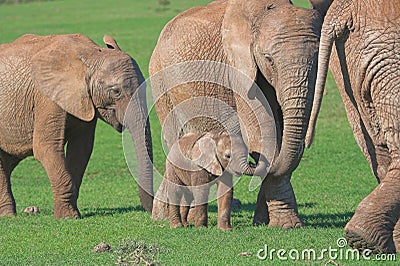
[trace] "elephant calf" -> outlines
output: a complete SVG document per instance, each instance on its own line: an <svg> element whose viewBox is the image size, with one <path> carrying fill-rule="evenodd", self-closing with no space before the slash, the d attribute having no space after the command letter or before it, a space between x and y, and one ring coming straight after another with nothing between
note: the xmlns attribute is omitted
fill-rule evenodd
<svg viewBox="0 0 400 266"><path fill-rule="evenodd" d="M144 208L150 212L152 208L152 155L151 138L147 115L145 91L137 90L144 79L136 62L127 54L121 51L115 40L108 36L104 36L104 41L108 48L100 47L84 35L55 35L47 36L25 35L10 43L0 45L0 215L16 215L16 205L11 189L10 176L12 171L21 160L32 155L43 165L50 180L54 199L54 218L80 217L77 200L83 175L92 152L96 122L99 117L121 133L124 125L132 135L138 158L139 192Z"/></svg>
<svg viewBox="0 0 400 266"><path fill-rule="evenodd" d="M224 180L223 172L226 171L234 175L239 176L243 174L254 176L256 166L248 162L248 150L241 136L228 134L225 130L217 133L213 132L206 133L201 135L192 133L186 134L173 145L168 155L166 163L165 179L167 180L167 195L169 203L169 217L172 228L188 226L187 217L190 208L190 204L194 199L195 213L194 218L196 227L203 226L207 226L207 219L208 196L210 187L219 176L222 182L226 181L231 184L233 180ZM233 188L231 185L230 188L220 199L223 203L222 208L218 210L218 228L222 230L227 230L231 229L230 220L231 207L233 196ZM180 214L180 205L184 202L182 209ZM232 179L230 174L228 179Z"/></svg>

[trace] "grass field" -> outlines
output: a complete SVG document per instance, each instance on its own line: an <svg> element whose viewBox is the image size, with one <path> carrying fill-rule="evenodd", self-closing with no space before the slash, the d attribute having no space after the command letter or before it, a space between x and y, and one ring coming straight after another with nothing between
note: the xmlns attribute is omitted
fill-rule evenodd
<svg viewBox="0 0 400 266"><path fill-rule="evenodd" d="M232 213L233 232L221 232L216 229L216 203L211 201L209 229L190 228L171 230L168 222L155 222L141 208L137 193L137 186L127 167L123 153L121 136L110 127L101 122L98 126L93 154L84 178L78 203L83 219L75 220L54 220L52 196L48 179L40 164L30 158L22 162L12 174L13 189L17 204L18 216L11 218L0 218L0 265L114 265L118 262L128 264L130 259L136 256L165 265L323 265L331 264L350 265L376 265L378 261L358 261L339 257L330 262L328 254L321 260L306 259L283 261L279 260L275 252L274 260L257 258L257 253L267 245L269 249L300 250L313 249L319 254L324 249L337 248L337 239L343 236L343 228L351 217L358 203L377 185L366 161L357 147L347 120L342 102L333 79L329 77L327 88L317 128L317 134L313 147L305 152L302 162L293 175L292 183L298 200L300 214L305 224L304 228L287 231L265 227L255 227L251 225L257 191L249 192L245 182L240 182L235 188L235 197L242 201L242 207ZM108 34L116 38L121 48L133 56L138 62L144 74L148 77L148 63L159 33L167 21L189 7L210 2L206 0L170 0L171 4L162 7L157 0L99 0L95 1L67 0L0 5L0 43L9 42L26 33L46 34L79 33L86 34L100 45L103 34ZM151 117L156 168L163 169L164 157L161 147L160 127L153 111ZM113 246L111 252L91 253L93 247L103 241ZM28 205L38 205L42 212L35 216L26 215L21 212ZM307 6L307 0L297 0L296 4ZM251 256L238 256L242 252L249 252ZM386 261L380 265L391 265Z"/></svg>

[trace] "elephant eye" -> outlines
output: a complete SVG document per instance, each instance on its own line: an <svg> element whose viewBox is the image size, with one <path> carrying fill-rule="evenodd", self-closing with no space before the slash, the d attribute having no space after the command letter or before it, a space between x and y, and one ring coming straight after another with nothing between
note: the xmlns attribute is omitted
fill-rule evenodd
<svg viewBox="0 0 400 266"><path fill-rule="evenodd" d="M274 60L273 59L270 55L266 54L264 54L264 56L267 62L272 65L274 64Z"/></svg>
<svg viewBox="0 0 400 266"><path fill-rule="evenodd" d="M110 96L113 98L119 98L121 95L121 90L117 88L110 88L109 91Z"/></svg>
<svg viewBox="0 0 400 266"><path fill-rule="evenodd" d="M230 159L231 158L231 154L229 153L225 153L224 155L226 159Z"/></svg>
<svg viewBox="0 0 400 266"><path fill-rule="evenodd" d="M276 68L273 57L272 56L268 54L264 54L265 59L268 67L272 69L274 71L276 71Z"/></svg>

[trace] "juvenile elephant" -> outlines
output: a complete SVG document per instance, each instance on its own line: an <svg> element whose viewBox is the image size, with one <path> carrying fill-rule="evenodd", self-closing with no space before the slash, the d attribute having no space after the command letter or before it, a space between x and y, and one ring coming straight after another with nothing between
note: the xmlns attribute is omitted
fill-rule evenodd
<svg viewBox="0 0 400 266"><path fill-rule="evenodd" d="M382 252L395 252L395 245L400 253L400 226L399 222L400 210L400 109L399 101L400 97L400 42L400 2L389 0L373 1L351 0L335 0L328 11L322 28L318 72L314 102L307 138L307 146L311 145L316 119L320 106L329 65L341 94L356 141L369 163L374 174L379 182L379 186L359 204L354 215L345 228L345 235L350 246L359 249L369 249Z"/></svg>
<svg viewBox="0 0 400 266"><path fill-rule="evenodd" d="M83 175L92 151L97 118L102 119L120 132L126 127L132 135L138 157L139 193L144 208L149 212L152 208L152 194L147 192L152 191L152 150L145 95L145 91L137 89L144 79L136 62L127 54L121 51L114 39L108 36L103 37L108 48L100 47L84 35L55 35L47 36L25 35L10 43L0 45L0 194L0 215L14 215L17 211L11 188L10 175L15 166L23 159L32 155L43 165L49 177L54 199L54 218L79 217L77 198Z"/></svg>
<svg viewBox="0 0 400 266"><path fill-rule="evenodd" d="M261 174L263 180L258 196L253 223L288 228L301 226L302 223L298 215L297 204L290 181L292 173L298 165L302 156L314 91L320 30L328 1L310 1L318 11L296 7L288 0L219 0L202 7L195 7L177 16L164 27L150 61L150 70L153 95L156 100L156 111L163 127L163 136L169 148L181 136L190 132L199 134L215 130L227 130L243 136L253 157L257 162L257 172ZM154 204L157 218L162 218L165 208L159 207L161 203L155 199ZM163 185L156 195L162 193ZM227 189L219 185L218 190ZM229 106L234 112L227 112ZM266 177L267 167L270 171ZM193 62L192 66L186 62Z"/></svg>
<svg viewBox="0 0 400 266"><path fill-rule="evenodd" d="M185 134L171 147L166 164L165 178L167 180L167 191L169 202L169 217L172 229L183 225L188 226L187 217L192 200L194 200L194 214L195 226L207 226L208 217L207 213L209 192L210 186L218 178L223 175L224 171L237 176L244 174L253 176L255 171L255 165L248 163L248 150L241 136L235 135L230 135L225 131L221 132L211 132L200 135L192 133ZM230 217L233 194L233 188L221 196L220 200L226 203L223 208L218 210L218 228L224 230L231 230ZM186 200L181 212L180 208L182 197Z"/></svg>

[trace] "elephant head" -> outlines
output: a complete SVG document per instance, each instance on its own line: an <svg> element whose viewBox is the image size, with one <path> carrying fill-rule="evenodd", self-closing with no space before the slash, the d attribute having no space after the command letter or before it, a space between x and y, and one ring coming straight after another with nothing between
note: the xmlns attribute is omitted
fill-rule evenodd
<svg viewBox="0 0 400 266"><path fill-rule="evenodd" d="M216 176L221 176L225 170L234 175L239 176L243 174L252 176L255 172L255 166L248 162L248 150L241 136L237 135L230 135L225 131L217 133L207 133L199 139L196 142L193 146L192 153L192 161L198 166L206 170L210 173Z"/></svg>
<svg viewBox="0 0 400 266"><path fill-rule="evenodd" d="M130 132L134 142L139 163L138 167L139 195L144 208L149 212L152 208L152 194L153 189L152 178L152 147L150 129L147 114L146 95L144 90L138 88L145 80L136 62L127 54L121 51L115 40L107 36L103 38L108 48L98 46L85 36L79 35L64 35L61 41L50 43L32 58L32 71L33 81L38 90L57 104L68 113L84 121L88 122L97 117L103 120L120 132L126 127Z"/></svg>
<svg viewBox="0 0 400 266"><path fill-rule="evenodd" d="M227 5L222 27L222 33L223 47L230 65L239 70L252 81L256 81L270 104L275 117L278 139L277 143L263 146L277 146L277 153L269 171L270 175L277 176L284 176L290 174L298 165L303 152L305 136L307 129L313 98L316 73L319 39L323 17L328 6L323 3L328 1L309 1L317 11L305 9L293 6L290 0L252 0L248 1L240 0L230 0ZM251 83L239 80L237 86L246 93L234 95L237 103L244 102L241 98L246 97L245 102L252 102L249 94ZM251 150L263 154L267 153L264 148L256 144L262 142L259 137L253 137ZM260 158L258 165L257 172L261 172L269 163ZM237 104L239 114L248 112L245 104ZM249 124L245 127L256 128L253 132L260 132L261 125Z"/></svg>

